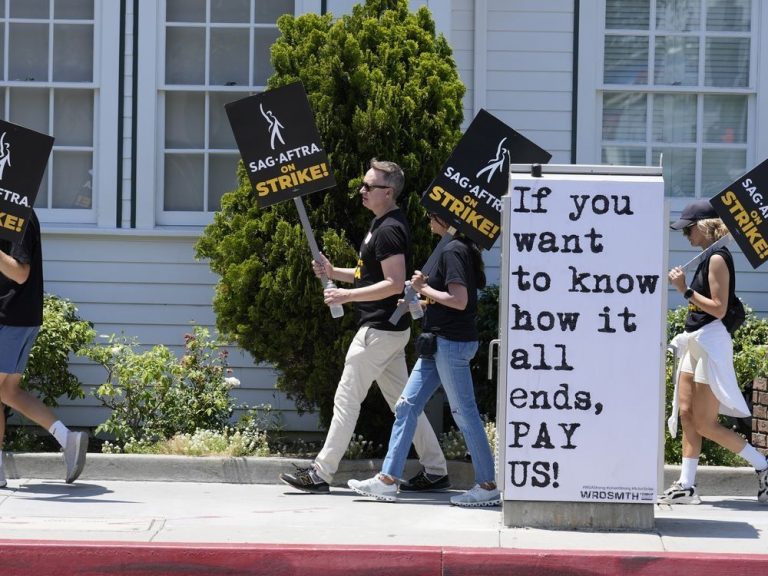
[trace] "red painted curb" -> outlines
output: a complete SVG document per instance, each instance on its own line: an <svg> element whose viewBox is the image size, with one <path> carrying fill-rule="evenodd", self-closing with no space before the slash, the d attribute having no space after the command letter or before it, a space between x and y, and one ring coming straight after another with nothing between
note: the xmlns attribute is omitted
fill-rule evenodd
<svg viewBox="0 0 768 576"><path fill-rule="evenodd" d="M522 550L477 548L366 546L173 543L86 542L14 540L0 540L0 572L4 576L116 575L145 576L169 575L220 576L286 576L316 574L335 576L351 574L363 576L549 576L553 574L560 576L679 576L686 573L701 576L720 576L724 574L768 574L768 555L748 555L728 554Z"/></svg>

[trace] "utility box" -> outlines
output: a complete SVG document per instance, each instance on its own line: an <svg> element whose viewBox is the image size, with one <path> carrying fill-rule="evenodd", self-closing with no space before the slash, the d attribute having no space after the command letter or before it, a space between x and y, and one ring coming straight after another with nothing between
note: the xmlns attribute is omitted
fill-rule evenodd
<svg viewBox="0 0 768 576"><path fill-rule="evenodd" d="M651 530L654 525L654 508L663 466L663 427L668 225L661 168L563 165L511 165L509 192L503 199L498 412L499 484L503 492L504 526L596 530Z"/></svg>

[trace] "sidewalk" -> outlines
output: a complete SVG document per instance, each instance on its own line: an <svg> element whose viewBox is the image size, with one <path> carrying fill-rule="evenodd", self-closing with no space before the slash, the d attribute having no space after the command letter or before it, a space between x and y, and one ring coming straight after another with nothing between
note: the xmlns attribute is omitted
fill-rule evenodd
<svg viewBox="0 0 768 576"><path fill-rule="evenodd" d="M291 461L274 458L221 459L91 455L80 481L68 486L61 479L63 468L58 455L7 455L8 488L0 491L0 573L4 575L105 574L317 574L477 575L492 574L635 574L644 576L698 572L698 576L765 572L768 568L768 508L755 502L755 474L748 469L701 469L700 478L704 503L698 506L656 506L654 531L604 533L560 531L502 527L500 509L458 509L447 504L451 493L405 495L397 504L379 503L362 498L345 488L335 488L327 495L302 494L275 482L280 471L292 469ZM336 480L354 475L362 477L379 466L379 462L347 462ZM469 464L450 463L455 485L463 483ZM675 469L667 469L668 478L676 477Z"/></svg>

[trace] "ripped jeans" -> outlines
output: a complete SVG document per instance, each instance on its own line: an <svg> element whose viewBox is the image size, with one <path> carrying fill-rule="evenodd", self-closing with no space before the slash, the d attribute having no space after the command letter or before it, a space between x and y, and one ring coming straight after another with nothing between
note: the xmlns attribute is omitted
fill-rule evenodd
<svg viewBox="0 0 768 576"><path fill-rule="evenodd" d="M403 392L395 407L395 422L392 429L388 450L382 469L383 473L397 479L401 479L416 426L418 416L422 413L427 402L442 383L449 402L453 418L463 435L468 450L472 457L476 483L495 482L494 461L482 420L477 409L469 363L478 349L478 341L454 341L438 336L437 349L433 359L418 358Z"/></svg>

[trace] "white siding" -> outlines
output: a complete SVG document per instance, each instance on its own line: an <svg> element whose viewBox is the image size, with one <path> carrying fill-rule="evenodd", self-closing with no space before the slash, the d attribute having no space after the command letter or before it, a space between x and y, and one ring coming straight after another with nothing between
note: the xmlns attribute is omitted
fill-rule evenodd
<svg viewBox="0 0 768 576"><path fill-rule="evenodd" d="M530 0L452 0L452 25L450 41L461 77L467 88L464 102L465 128L479 109L483 108L551 153L553 163L570 163L571 156L574 1L570 0L549 0L545 2ZM498 284L500 266L500 241L485 257L489 284Z"/></svg>
<svg viewBox="0 0 768 576"><path fill-rule="evenodd" d="M195 261L193 247L197 237L187 233L160 232L150 235L133 231L95 234L43 229L45 291L73 300L82 318L92 322L98 334L121 334L136 338L144 346L165 345L178 354L183 351L183 336L195 325L207 326L213 335L215 318L211 305L217 278L205 262ZM293 403L274 388L276 374L269 365L256 365L248 354L232 346L228 362L242 385L234 394L237 401L251 405L268 404L282 412L282 423L287 431L316 431L319 424L315 415L299 416ZM81 358L73 358L73 372L84 382L87 399L73 402L63 398L58 412L67 425L95 426L104 421L109 413L90 395L106 376L101 368Z"/></svg>

